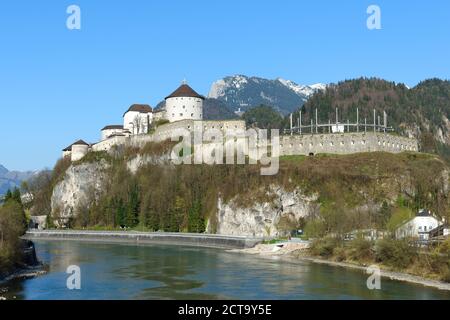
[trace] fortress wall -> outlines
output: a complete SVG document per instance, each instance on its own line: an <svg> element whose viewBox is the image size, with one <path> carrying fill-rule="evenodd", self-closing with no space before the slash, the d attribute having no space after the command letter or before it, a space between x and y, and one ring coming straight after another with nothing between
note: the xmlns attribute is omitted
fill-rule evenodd
<svg viewBox="0 0 450 320"><path fill-rule="evenodd" d="M290 135L280 136L280 156L293 155L303 155L328 153L333 154L346 154L381 151L395 153L406 151L418 152L418 140L384 133L365 132L353 133L318 134ZM193 129L199 130L218 129L224 131L230 130L239 132L245 130L245 121L234 120L224 121L207 121L183 120L172 123L166 124L157 128L154 134L150 135L146 134L127 137L114 137L100 142L92 146L92 151L108 151L115 145L125 145L138 147L142 147L149 142L159 142L171 139L174 134L178 134L182 135L186 130L192 132ZM244 144L241 138L236 143L240 147Z"/></svg>
<svg viewBox="0 0 450 320"><path fill-rule="evenodd" d="M381 151L388 152L397 153L405 151L418 151L418 144L417 140L389 134L368 132L366 133L350 133L328 134L302 135L284 136L280 137L280 155L304 155L325 153L336 154L346 154Z"/></svg>
<svg viewBox="0 0 450 320"><path fill-rule="evenodd" d="M92 147L92 151L97 152L104 151L108 151L115 145L127 144L126 143L128 139L128 138L124 136L118 136L110 138L109 138L98 143L93 145Z"/></svg>

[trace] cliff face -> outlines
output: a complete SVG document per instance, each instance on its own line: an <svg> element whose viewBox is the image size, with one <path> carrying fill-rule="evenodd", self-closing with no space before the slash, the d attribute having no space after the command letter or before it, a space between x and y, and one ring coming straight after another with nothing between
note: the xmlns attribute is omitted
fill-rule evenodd
<svg viewBox="0 0 450 320"><path fill-rule="evenodd" d="M271 202L257 203L248 208L240 207L233 200L225 204L221 198L218 202L216 233L226 235L241 235L261 237L273 237L284 236L288 232L294 229L301 218L305 218L311 215L317 208L317 196L306 196L298 189L290 192L280 187L272 186L272 198ZM207 228L208 232L214 232L210 223Z"/></svg>
<svg viewBox="0 0 450 320"><path fill-rule="evenodd" d="M115 228L123 225L157 231L184 232L207 232L228 235L242 235L264 237L284 236L292 230L301 229L313 220L323 221L318 231L328 232L337 224L343 230L368 227L374 224L384 225L399 206L413 211L419 208L427 208L443 217L450 213L449 185L449 167L438 156L415 153L365 153L350 155L321 155L314 157L289 156L280 158L280 172L274 176L261 176L259 166L205 165L172 165L166 150L158 145L149 145L146 150L154 150L148 153L127 150L114 155L92 154L91 158L71 165L58 179L51 198L52 218L58 225L71 221L73 228L100 226ZM162 149L159 154L153 151ZM348 223L340 225L345 219Z"/></svg>
<svg viewBox="0 0 450 320"><path fill-rule="evenodd" d="M104 184L107 176L105 172L109 165L104 161L98 162L84 163L76 165L72 165L68 168L60 182L55 185L51 199L52 216L56 219L66 219L74 217L76 210L80 209L85 206L89 206L93 201L99 197L103 190Z"/></svg>

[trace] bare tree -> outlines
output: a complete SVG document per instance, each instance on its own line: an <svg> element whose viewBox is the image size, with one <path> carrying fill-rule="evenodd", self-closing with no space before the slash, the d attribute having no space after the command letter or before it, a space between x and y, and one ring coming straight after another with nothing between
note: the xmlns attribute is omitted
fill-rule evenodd
<svg viewBox="0 0 450 320"><path fill-rule="evenodd" d="M140 134L142 130L143 123L142 118L140 114L138 114L133 120L132 124L134 125L134 130L137 132L134 134Z"/></svg>

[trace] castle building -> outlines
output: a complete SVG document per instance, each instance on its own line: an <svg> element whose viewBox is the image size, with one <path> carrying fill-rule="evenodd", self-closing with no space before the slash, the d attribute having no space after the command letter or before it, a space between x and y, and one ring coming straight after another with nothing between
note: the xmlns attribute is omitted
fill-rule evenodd
<svg viewBox="0 0 450 320"><path fill-rule="evenodd" d="M101 139L102 141L107 139L116 135L125 135L125 133L131 134L131 132L125 129L123 125L107 125L109 126L105 126L101 131Z"/></svg>
<svg viewBox="0 0 450 320"><path fill-rule="evenodd" d="M108 125L101 130L101 141L90 145L81 140L76 142L63 150L63 157L69 157L74 161L80 160L90 151L98 152L111 150L114 146L122 145L141 146L150 141L158 142L173 138L173 136L181 132L201 132L219 130L226 136L229 132L238 135L246 133L246 124L244 120L203 120L203 105L205 97L199 94L184 81L177 89L165 98L165 107L154 110L148 104L132 104L123 115L123 125ZM419 145L416 139L387 134L387 117L384 113L384 125L378 116L378 126L374 109L374 125L370 125L365 121L362 125L359 121L357 109L357 124L344 124L339 122L336 109L336 124L319 125L316 109L316 121L309 126L302 125L301 112L297 127L293 127L293 118L291 114L291 128L280 137L280 156L299 155L312 155L324 153L341 154L349 154L363 152L419 152ZM319 128L327 127L329 132L320 132Z"/></svg>
<svg viewBox="0 0 450 320"><path fill-rule="evenodd" d="M180 87L178 88L171 94L165 98L166 104L166 114L167 120L172 123L177 121L184 120L203 120L203 102L205 98L196 92L184 81Z"/></svg>
<svg viewBox="0 0 450 320"><path fill-rule="evenodd" d="M149 105L143 104L134 104L124 113L123 118L124 121L123 130L128 130L133 135L140 134L144 134L148 133L151 124L153 119L153 109Z"/></svg>
<svg viewBox="0 0 450 320"><path fill-rule="evenodd" d="M68 157L70 157L72 162L80 160L89 152L89 149L90 145L84 141L83 140L79 140L64 149L63 150L63 158Z"/></svg>

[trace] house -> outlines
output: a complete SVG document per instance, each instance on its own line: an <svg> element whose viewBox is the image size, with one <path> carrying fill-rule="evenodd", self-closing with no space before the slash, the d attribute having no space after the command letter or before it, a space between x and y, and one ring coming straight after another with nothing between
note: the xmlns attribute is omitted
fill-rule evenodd
<svg viewBox="0 0 450 320"><path fill-rule="evenodd" d="M430 239L437 240L448 238L450 234L450 226L447 224L441 224L441 225L434 229L430 231L430 236L429 234Z"/></svg>
<svg viewBox="0 0 450 320"><path fill-rule="evenodd" d="M430 237L430 232L434 229L441 225L440 221L432 215L430 211L421 209L415 217L405 222L399 227L397 229L395 233L397 239L410 238L415 238L421 240L428 240Z"/></svg>

